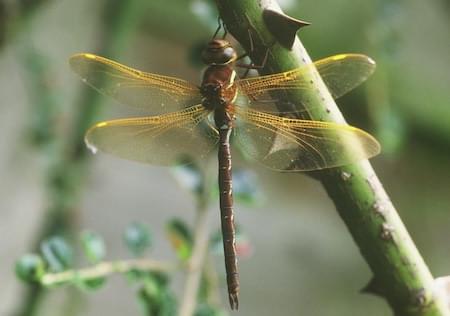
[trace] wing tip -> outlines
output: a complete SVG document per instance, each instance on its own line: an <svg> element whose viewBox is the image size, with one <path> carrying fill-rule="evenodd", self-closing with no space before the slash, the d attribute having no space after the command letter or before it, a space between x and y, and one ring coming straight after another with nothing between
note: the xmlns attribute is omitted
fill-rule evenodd
<svg viewBox="0 0 450 316"><path fill-rule="evenodd" d="M84 59L93 60L97 60L98 58L99 57L91 53L76 53L69 57L69 65L73 68L81 61Z"/></svg>
<svg viewBox="0 0 450 316"><path fill-rule="evenodd" d="M371 135L373 139L372 138L373 146L374 150L373 150L372 154L369 158L376 156L381 153L381 147L382 149L381 145L376 138Z"/></svg>
<svg viewBox="0 0 450 316"><path fill-rule="evenodd" d="M71 59L77 59L81 57L89 59L94 59L94 60L98 58L98 56L94 54L90 53L77 53L73 54L70 58Z"/></svg>
<svg viewBox="0 0 450 316"><path fill-rule="evenodd" d="M381 145L377 139L374 136L367 132L363 130L356 128L357 129L361 132L363 133L360 135L364 137L360 139L360 143L364 150L363 149L364 155L362 156L366 159L369 159L376 156L381 153Z"/></svg>
<svg viewBox="0 0 450 316"><path fill-rule="evenodd" d="M376 64L375 60L368 56L366 56L367 58L368 63L372 64L372 65L376 66Z"/></svg>
<svg viewBox="0 0 450 316"><path fill-rule="evenodd" d="M88 131L85 136L84 139L85 144L88 149L92 154L96 154L98 152L98 148L92 143L90 141L88 136L90 131Z"/></svg>
<svg viewBox="0 0 450 316"><path fill-rule="evenodd" d="M357 127L350 125L345 125L349 130L355 133L358 137L360 146L364 148L363 152L365 153L364 158L367 159L371 158L381 153L381 145L379 142L373 135L366 131Z"/></svg>
<svg viewBox="0 0 450 316"><path fill-rule="evenodd" d="M91 153L95 155L96 153L97 155L98 149L97 147L96 147L87 140L85 140L85 143L88 149Z"/></svg>
<svg viewBox="0 0 450 316"><path fill-rule="evenodd" d="M92 139L91 135L99 128L103 127L107 125L107 123L105 120L104 122L100 122L96 124L89 128L85 134L84 139L85 144L91 153L96 154L98 151L98 147L91 141Z"/></svg>
<svg viewBox="0 0 450 316"><path fill-rule="evenodd" d="M91 143L89 139L89 135L94 127L92 127L85 133L84 140L85 144L88 149L92 154L96 154L98 152L98 148L92 143Z"/></svg>
<svg viewBox="0 0 450 316"><path fill-rule="evenodd" d="M342 54L338 54L331 56L330 56L334 61L345 60L343 59L354 58L358 58L365 61L367 63L372 65L376 65L376 62L371 57L364 54L356 53L340 53Z"/></svg>

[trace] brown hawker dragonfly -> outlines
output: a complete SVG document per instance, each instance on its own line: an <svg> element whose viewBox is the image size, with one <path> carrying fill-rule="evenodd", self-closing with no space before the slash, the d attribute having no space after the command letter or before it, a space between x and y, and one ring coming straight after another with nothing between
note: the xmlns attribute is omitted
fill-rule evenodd
<svg viewBox="0 0 450 316"><path fill-rule="evenodd" d="M222 230L229 299L232 310L238 308L239 285L236 255L232 189L230 139L232 134L244 153L268 168L281 171L308 171L340 166L371 157L379 153L380 145L370 134L352 126L294 118L278 111L268 99L278 92L297 90L302 90L307 93L313 91L311 83L303 79L305 74L316 68L324 81L333 97L339 97L363 82L374 70L375 64L369 57L357 54L336 55L287 72L238 80L233 66L238 58L235 49L225 40L214 39L210 41L203 53L203 59L207 67L201 85L197 86L181 79L143 72L93 54L77 54L70 58L71 68L90 86L124 104L140 108L148 112L149 116L114 120L97 123L87 131L85 138L88 147L95 152L99 150L126 159L159 165L174 165L182 156L204 158L218 145L220 203ZM308 106L308 98L302 100L303 106ZM345 151L352 153L348 155L338 154Z"/></svg>

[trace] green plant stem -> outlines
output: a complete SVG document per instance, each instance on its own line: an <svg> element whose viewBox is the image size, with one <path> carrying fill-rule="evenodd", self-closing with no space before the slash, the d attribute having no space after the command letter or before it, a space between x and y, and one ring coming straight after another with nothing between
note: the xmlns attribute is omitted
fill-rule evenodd
<svg viewBox="0 0 450 316"><path fill-rule="evenodd" d="M194 232L194 244L191 256L188 263L183 296L180 305L179 316L190 316L194 314L197 304L198 293L203 273L203 268L208 251L210 227L208 206L212 188L214 187L211 182L211 172L204 172L203 176L204 184L203 188L198 197L198 202Z"/></svg>
<svg viewBox="0 0 450 316"><path fill-rule="evenodd" d="M183 294L181 301L179 315L182 316L189 316L193 315L197 304L197 294L199 289L203 271L203 267L208 250L210 225L209 224L209 213L207 209L198 211L195 227L194 244L192 255L188 264Z"/></svg>
<svg viewBox="0 0 450 316"><path fill-rule="evenodd" d="M205 261L204 268L204 278L208 288L208 293L206 301L209 305L214 306L221 306L221 300L220 285L219 276L213 261L211 257L207 257Z"/></svg>
<svg viewBox="0 0 450 316"><path fill-rule="evenodd" d="M133 259L129 260L124 260L108 262L102 262L94 266L82 269L73 269L58 273L48 273L42 276L39 283L45 286L52 286L79 280L89 280L91 279L105 277L113 273L124 273L135 270L144 271L151 271L168 272L181 268L178 266L168 262L164 262L147 259Z"/></svg>
<svg viewBox="0 0 450 316"><path fill-rule="evenodd" d="M320 179L368 264L374 275L373 279L365 290L380 295L387 300L395 314L403 316L448 315L448 311L442 299L433 293L433 278L371 166L367 160L356 164L330 169L315 173ZM281 10L275 1L240 0L216 0L220 14L229 31L243 46L250 54L252 61L256 64L261 64L268 46L269 50L266 65L259 73L263 74L274 73L290 70L312 62L305 49L297 37L291 52L277 44L270 46L273 40L262 19L263 9ZM308 94L311 107L308 112L311 119L344 123L345 121L321 79L315 71L305 75L306 80L311 81L314 88ZM294 92L287 95L288 100L294 104L300 104L296 95L303 92ZM252 35L254 50L250 52L249 30Z"/></svg>
<svg viewBox="0 0 450 316"><path fill-rule="evenodd" d="M73 128L68 139L63 141L54 163L49 167L48 194L49 205L43 222L36 236L36 244L31 248L38 249L41 240L55 234L66 234L70 232L80 195L84 177L86 173L86 165L87 151L84 147L83 135L86 130L95 120L102 98L98 93L89 87L85 86L80 93L81 97L78 101L77 107L80 111L77 111L78 116L74 118ZM99 53L112 58L125 50L132 33L135 29L142 13L145 2L139 0L127 1L116 0L105 3L103 35L98 36L104 40L99 44ZM35 315L44 293L43 288L38 286L32 286L24 296L25 298L15 315L20 316L26 316Z"/></svg>

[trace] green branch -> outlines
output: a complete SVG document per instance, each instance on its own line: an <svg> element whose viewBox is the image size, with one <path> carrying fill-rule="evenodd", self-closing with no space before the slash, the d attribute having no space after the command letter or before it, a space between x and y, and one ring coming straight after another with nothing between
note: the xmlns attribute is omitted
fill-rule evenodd
<svg viewBox="0 0 450 316"><path fill-rule="evenodd" d="M150 271L169 272L180 268L176 265L168 262L163 262L147 259L134 259L130 260L124 260L108 262L102 262L94 266L82 269L72 269L57 273L47 273L42 276L39 281L41 285L49 287L70 282L83 281L88 281L93 279L105 277L114 273L126 273L132 271Z"/></svg>
<svg viewBox="0 0 450 316"><path fill-rule="evenodd" d="M429 315L449 315L442 300L433 293L433 278L371 166L366 160L356 164L326 170L316 173L321 180L325 188L371 269L374 275L366 290L384 297L388 302L396 315L406 316ZM292 50L288 50L277 44L270 46L274 39L263 22L262 15L264 9L280 10L275 1L249 0L216 0L220 14L228 30L244 47L255 64L261 64L268 47L269 51L265 68L260 71L261 74L275 73L290 70L312 62L299 39L296 39ZM316 73L305 74L315 87L307 94L311 107L308 112L311 119L344 123L345 121L323 82ZM289 93L287 100L294 104L300 104L298 94L304 91ZM253 39L254 50L250 52L249 30Z"/></svg>
<svg viewBox="0 0 450 316"><path fill-rule="evenodd" d="M197 301L198 297L198 293L201 283L205 260L208 252L210 226L209 219L209 213L207 208L207 204L206 204L197 210L195 227L194 244L191 257L189 258L187 271L185 279L185 283L179 311L179 316L188 316L193 315L198 303Z"/></svg>
<svg viewBox="0 0 450 316"><path fill-rule="evenodd" d="M209 206L212 195L212 188L214 188L214 182L215 178L210 169L211 165L206 163L204 168L197 171L202 180L202 184L195 195L197 204L196 209L196 217L193 231L194 231L192 252L187 262L186 271L185 282L178 315L183 316L187 316L194 315L199 303L199 292L202 286L202 282L206 281L201 279L205 274L205 262L208 256L210 233L211 228Z"/></svg>

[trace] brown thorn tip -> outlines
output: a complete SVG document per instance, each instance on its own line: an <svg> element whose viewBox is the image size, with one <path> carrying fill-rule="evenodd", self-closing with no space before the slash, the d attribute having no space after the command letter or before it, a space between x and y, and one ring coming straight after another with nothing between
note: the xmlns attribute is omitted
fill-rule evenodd
<svg viewBox="0 0 450 316"><path fill-rule="evenodd" d="M310 24L309 22L304 21L293 18L281 12L266 9L263 12L263 19L266 26L279 43L283 46L288 49L292 49L293 44L295 40L296 34L299 29Z"/></svg>
<svg viewBox="0 0 450 316"><path fill-rule="evenodd" d="M374 276L365 287L360 290L361 293L376 295L377 295L381 297L385 297L381 286L377 279Z"/></svg>

